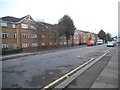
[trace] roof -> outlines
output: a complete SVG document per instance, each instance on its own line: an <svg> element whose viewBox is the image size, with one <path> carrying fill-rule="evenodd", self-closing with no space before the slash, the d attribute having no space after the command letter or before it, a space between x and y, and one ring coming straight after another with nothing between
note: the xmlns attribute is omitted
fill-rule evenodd
<svg viewBox="0 0 120 90"><path fill-rule="evenodd" d="M10 16L6 16L1 18L3 21L7 21L11 22L18 23L24 20L26 18L31 16L29 15L27 15L21 18L18 18Z"/></svg>
<svg viewBox="0 0 120 90"><path fill-rule="evenodd" d="M17 22L21 21L20 20L19 18L8 16L0 18L4 21Z"/></svg>
<svg viewBox="0 0 120 90"><path fill-rule="evenodd" d="M53 28L54 26L55 25L43 22L38 22L38 23L46 28Z"/></svg>

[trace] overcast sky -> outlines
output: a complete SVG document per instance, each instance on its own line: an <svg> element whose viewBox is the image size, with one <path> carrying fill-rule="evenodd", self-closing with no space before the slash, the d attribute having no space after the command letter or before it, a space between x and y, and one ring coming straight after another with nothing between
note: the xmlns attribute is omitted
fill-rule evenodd
<svg viewBox="0 0 120 90"><path fill-rule="evenodd" d="M31 15L33 19L38 20L42 20L45 22L49 23L54 24L58 23L58 20L64 16L66 14L68 14L73 20L76 28L81 30L88 31L92 32L97 33L102 29L107 33L111 33L113 37L114 36L118 35L118 1L120 1L120 0L0 0L0 17L8 16L12 16L20 18L27 15Z"/></svg>

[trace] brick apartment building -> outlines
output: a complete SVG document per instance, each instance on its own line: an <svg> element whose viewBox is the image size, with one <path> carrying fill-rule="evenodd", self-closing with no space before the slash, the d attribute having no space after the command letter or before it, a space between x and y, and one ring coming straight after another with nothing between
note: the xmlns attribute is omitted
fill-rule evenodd
<svg viewBox="0 0 120 90"><path fill-rule="evenodd" d="M38 45L38 31L36 27L35 28L36 23L32 18L32 17L28 15L26 16L21 18L17 18L8 16L7 17L3 17L0 19L2 30L1 36L2 38L2 48L27 48L31 47L31 51L33 47L35 49Z"/></svg>
<svg viewBox="0 0 120 90"><path fill-rule="evenodd" d="M1 48L6 49L22 48L23 51L33 51L45 49L54 48L65 47L67 43L66 42L66 37L62 36L60 38L59 31L57 29L56 25L54 25L42 22L37 22L29 15L28 15L21 18L19 18L8 16L0 18L0 30L3 32L0 32L1 33L2 43ZM87 32L80 30L76 29L74 35L74 45L79 45L84 43L85 44L90 37L94 40L98 40L98 39L97 35L89 32ZM68 42L70 47L72 44L72 36Z"/></svg>
<svg viewBox="0 0 120 90"><path fill-rule="evenodd" d="M96 36L98 35L87 31L83 31L78 29L76 29L74 35L74 44L77 45L86 44L86 43L91 37L91 40L95 41L99 40L98 36Z"/></svg>

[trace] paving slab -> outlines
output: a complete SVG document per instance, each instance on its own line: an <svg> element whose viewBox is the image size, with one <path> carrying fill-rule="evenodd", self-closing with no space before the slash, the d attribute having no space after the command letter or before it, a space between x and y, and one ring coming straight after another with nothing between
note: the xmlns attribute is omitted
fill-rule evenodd
<svg viewBox="0 0 120 90"><path fill-rule="evenodd" d="M100 74L93 84L92 83L91 88L118 88L118 50L119 49L115 48L115 52L113 56L111 58L108 63L105 67L104 69ZM107 85L106 86L102 86L103 85ZM98 85L102 85L100 86Z"/></svg>

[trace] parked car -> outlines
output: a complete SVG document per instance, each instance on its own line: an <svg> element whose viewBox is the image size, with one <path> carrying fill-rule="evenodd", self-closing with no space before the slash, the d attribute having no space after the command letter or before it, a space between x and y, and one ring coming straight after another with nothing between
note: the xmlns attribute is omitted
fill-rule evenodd
<svg viewBox="0 0 120 90"><path fill-rule="evenodd" d="M115 47L117 45L117 41L113 41Z"/></svg>
<svg viewBox="0 0 120 90"><path fill-rule="evenodd" d="M94 41L90 40L91 41L87 41L87 45L90 46L91 46L95 45Z"/></svg>
<svg viewBox="0 0 120 90"><path fill-rule="evenodd" d="M113 41L108 41L107 43L107 47L112 47L116 46L116 43Z"/></svg>
<svg viewBox="0 0 120 90"><path fill-rule="evenodd" d="M99 45L103 44L103 40L98 40L97 43L97 45Z"/></svg>
<svg viewBox="0 0 120 90"><path fill-rule="evenodd" d="M97 45L97 41L94 41L94 44Z"/></svg>

